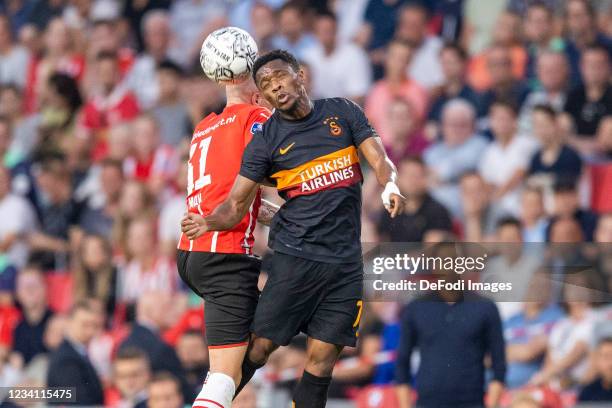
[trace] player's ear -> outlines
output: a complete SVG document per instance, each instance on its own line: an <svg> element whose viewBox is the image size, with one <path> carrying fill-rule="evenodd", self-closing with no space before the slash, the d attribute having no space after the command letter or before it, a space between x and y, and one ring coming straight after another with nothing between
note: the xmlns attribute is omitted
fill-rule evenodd
<svg viewBox="0 0 612 408"><path fill-rule="evenodd" d="M254 92L251 97L251 104L256 105L260 105L261 100L262 98L260 93L258 92Z"/></svg>

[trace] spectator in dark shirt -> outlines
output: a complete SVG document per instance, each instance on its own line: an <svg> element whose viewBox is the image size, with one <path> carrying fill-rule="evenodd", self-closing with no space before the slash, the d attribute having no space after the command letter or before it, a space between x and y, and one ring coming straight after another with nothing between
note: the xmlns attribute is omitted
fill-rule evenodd
<svg viewBox="0 0 612 408"><path fill-rule="evenodd" d="M595 364L598 376L597 379L582 389L577 400L581 402L612 402L612 337L605 337L599 341L596 353Z"/></svg>
<svg viewBox="0 0 612 408"><path fill-rule="evenodd" d="M608 52L600 46L593 46L583 52L581 60L581 71L584 84L573 89L568 95L564 110L567 114L564 121L569 122L565 127L573 127L576 137L571 140L575 146L584 156L593 153L595 143L594 138L598 126L603 117L612 114L612 85L610 85L611 66Z"/></svg>
<svg viewBox="0 0 612 408"><path fill-rule="evenodd" d="M441 66L444 76L444 83L437 89L435 89L433 93L435 97L427 117L427 126L426 130L428 138L431 140L439 136L439 131L438 124L441 120L443 107L449 101L455 98L460 98L470 103L477 109L479 97L475 90L466 83L466 65L468 56L464 49L459 45L454 43L447 43L441 50L439 55Z"/></svg>
<svg viewBox="0 0 612 408"><path fill-rule="evenodd" d="M168 372L161 372L155 375L154 375L148 387L148 392L149 398L146 405L149 408L180 408L184 407L184 399L181 393L181 383L175 376Z"/></svg>
<svg viewBox="0 0 612 408"><path fill-rule="evenodd" d="M548 177L551 184L558 180L567 180L573 182L577 182L580 176L582 169L582 160L576 151L564 143L557 125L557 115L554 109L547 105L539 105L534 108L532 116L533 128L534 133L540 142L541 147L536 152L531 160L527 174L531 176L535 175Z"/></svg>
<svg viewBox="0 0 612 408"><path fill-rule="evenodd" d="M490 87L482 96L479 108L479 116L483 116L487 115L492 104L498 100L503 100L508 102L520 109L529 92L529 88L521 81L515 79L513 74L511 50L507 47L503 46L494 46L487 52L487 66L492 83Z"/></svg>
<svg viewBox="0 0 612 408"><path fill-rule="evenodd" d="M78 223L82 207L74 198L72 194L71 176L67 167L65 155L60 154L50 154L41 161L36 176L37 191L35 204L39 215L41 227L40 231L30 235L30 243L32 251L32 257L46 269L59 269L67 266L66 261L67 254L70 248L69 240L74 228Z"/></svg>
<svg viewBox="0 0 612 408"><path fill-rule="evenodd" d="M68 330L64 340L59 347L51 354L46 384L50 387L75 387L75 402L79 405L102 405L104 401L104 392L98 375L88 355L88 347L91 341L100 330L101 319L99 310L90 301L83 301L76 304L71 311Z"/></svg>
<svg viewBox="0 0 612 408"><path fill-rule="evenodd" d="M554 184L553 215L547 231L547 237L550 241L551 227L557 219L569 218L574 219L580 225L584 240L590 242L592 241L597 222L597 215L589 209L584 209L580 207L578 194L575 182L560 180Z"/></svg>
<svg viewBox="0 0 612 408"><path fill-rule="evenodd" d="M449 213L444 207L427 193L427 173L425 165L421 159L414 157L403 159L399 164L398 180L400 189L406 198L406 209L404 213L392 219L387 214L381 213L381 218L377 226L381 241L400 242L421 242L426 231L433 230L440 230L449 231L453 228Z"/></svg>
<svg viewBox="0 0 612 408"><path fill-rule="evenodd" d="M495 303L472 292L453 290L440 290L413 301L405 307L400 321L401 331L396 370L397 390L401 408L410 407L410 392L413 386L418 395L417 406L427 408L484 407L485 385L485 356L490 355L493 374L493 378L488 387L488 406L497 407L502 393L506 369L504 343L501 320ZM454 243L442 243L428 254L433 257L457 257L457 250ZM434 271L434 277L450 283L459 282L460 276L453 270ZM411 374L411 354L416 349L420 350L420 365L415 379Z"/></svg>
<svg viewBox="0 0 612 408"><path fill-rule="evenodd" d="M121 398L120 405L138 408L145 408L147 396L147 385L151 377L150 366L147 356L142 350L132 347L126 347L118 352L113 362L113 382L120 394Z"/></svg>
<svg viewBox="0 0 612 408"><path fill-rule="evenodd" d="M14 342L14 350L22 356L26 364L35 356L40 353L44 353L48 351L43 341L43 336L52 313L47 306L47 293L43 275L41 270L35 267L26 267L19 272L16 283L16 297L21 307L23 318L16 327L13 334Z"/></svg>
<svg viewBox="0 0 612 408"><path fill-rule="evenodd" d="M166 310L167 312L171 299L167 293L159 292L147 292L138 299L136 314L136 321L133 325L131 332L119 347L120 350L129 347L141 348L147 355L151 364L151 369L154 374L163 371L169 372L179 379L184 399L191 401L195 394L187 382L183 368L175 350L162 339L160 331L168 326Z"/></svg>
<svg viewBox="0 0 612 408"><path fill-rule="evenodd" d="M570 0L566 2L565 15L566 19L565 23L567 33L566 38L566 52L570 61L572 84L575 85L581 84L584 78L581 78L580 67L580 62L584 52L589 46L598 45L604 47L611 56L612 54L612 41L607 37L598 31L595 11L590 0Z"/></svg>

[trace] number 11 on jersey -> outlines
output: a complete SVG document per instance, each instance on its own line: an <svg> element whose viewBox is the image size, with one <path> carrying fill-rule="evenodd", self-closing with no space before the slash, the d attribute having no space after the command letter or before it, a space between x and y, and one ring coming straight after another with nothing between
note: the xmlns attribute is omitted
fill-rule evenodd
<svg viewBox="0 0 612 408"><path fill-rule="evenodd" d="M201 140L199 143L191 144L188 165L188 195L191 195L195 191L203 188L211 183L211 174L204 174L206 165L207 155L212 138L211 136ZM197 178L194 179L195 175Z"/></svg>

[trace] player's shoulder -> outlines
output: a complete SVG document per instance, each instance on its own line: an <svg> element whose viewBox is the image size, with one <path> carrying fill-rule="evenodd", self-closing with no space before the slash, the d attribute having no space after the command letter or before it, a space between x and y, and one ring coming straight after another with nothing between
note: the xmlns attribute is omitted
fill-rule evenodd
<svg viewBox="0 0 612 408"><path fill-rule="evenodd" d="M349 99L342 97L334 97L332 98L328 98L322 99L318 101L321 105L321 109L327 110L330 109L339 109L344 111L351 112L357 110L362 110L356 103Z"/></svg>

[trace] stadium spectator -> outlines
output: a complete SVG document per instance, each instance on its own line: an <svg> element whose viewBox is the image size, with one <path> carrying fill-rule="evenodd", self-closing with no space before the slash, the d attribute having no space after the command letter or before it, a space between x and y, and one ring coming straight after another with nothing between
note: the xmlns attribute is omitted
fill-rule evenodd
<svg viewBox="0 0 612 408"><path fill-rule="evenodd" d="M176 345L177 354L186 373L186 379L194 393L199 392L209 370L208 351L205 339L203 335L198 331L192 330L181 335Z"/></svg>
<svg viewBox="0 0 612 408"><path fill-rule="evenodd" d="M398 20L395 32L395 37L410 44L413 48L413 53L410 64L409 71L409 76L416 82L424 88L429 89L441 85L443 81L443 74L439 58L439 54L443 45L441 40L436 36L429 35L427 31L427 26L429 22L429 11L423 6L417 2L402 7L398 12Z"/></svg>
<svg viewBox="0 0 612 408"><path fill-rule="evenodd" d="M29 153L35 146L39 126L41 118L37 115L26 115L24 110L22 94L18 87L12 85L0 86L0 136L2 139L2 151L0 151L4 165L12 169L19 166L27 158Z"/></svg>
<svg viewBox="0 0 612 408"><path fill-rule="evenodd" d="M2 221L0 224L0 255L4 260L4 264L8 263L20 268L24 266L27 260L29 252L29 246L27 240L27 236L35 227L36 222L34 212L30 204L23 198L11 192L11 177L9 169L0 165L0 218ZM0 118L0 129L2 126L2 121Z"/></svg>
<svg viewBox="0 0 612 408"><path fill-rule="evenodd" d="M597 221L597 215L588 209L581 208L578 195L576 184L571 181L561 180L554 185L553 206L551 224L560 218L571 218L576 220L580 227L582 235L586 241L592 241L594 231ZM550 227L547 235L550 239Z"/></svg>
<svg viewBox="0 0 612 408"><path fill-rule="evenodd" d="M257 408L258 404L258 400L255 387L249 383L235 399L232 404L232 408Z"/></svg>
<svg viewBox="0 0 612 408"><path fill-rule="evenodd" d="M537 74L537 64L543 54L549 52L562 52L565 46L563 40L555 35L555 24L554 11L544 2L537 1L528 3L523 24L523 31L526 42L527 61L526 72L526 78L531 89L535 90L546 78Z"/></svg>
<svg viewBox="0 0 612 408"><path fill-rule="evenodd" d="M30 266L22 269L17 276L16 287L16 299L21 307L22 314L22 318L15 328L13 334L13 350L21 355L25 363L30 362L33 357L40 353L45 353L47 350L43 340L45 329L52 315L47 303L47 292L42 271L34 266Z"/></svg>
<svg viewBox="0 0 612 408"><path fill-rule="evenodd" d="M432 179L430 189L432 196L447 208L455 216L460 216L459 193L459 180L463 174L475 170L488 144L487 140L477 134L475 129L476 113L472 105L467 101L460 99L455 99L448 102L443 109L441 127L442 139L429 147L425 151L423 157Z"/></svg>
<svg viewBox="0 0 612 408"><path fill-rule="evenodd" d="M149 291L139 296L136 312L136 320L132 326L131 332L120 345L119 350L131 347L141 348L147 356L154 374L166 371L173 374L180 382L180 391L186 400L191 400L194 394L186 381L184 370L175 350L162 339L160 331L168 327L169 319L168 312L172 299L169 294L158 291ZM149 398L153 398L153 393L149 387ZM153 379L149 386L152 387Z"/></svg>
<svg viewBox="0 0 612 408"><path fill-rule="evenodd" d="M504 335L506 342L506 354L508 365L506 380L507 388L514 389L525 386L529 381L540 369L547 349L547 340L556 323L565 315L559 306L550 303L550 277L545 271L541 270L533 275L530 281L526 296L521 304L521 311L504 322Z"/></svg>
<svg viewBox="0 0 612 408"><path fill-rule="evenodd" d="M147 408L182 408L184 399L180 391L180 383L175 376L166 372L162 372L154 375L148 386L148 393Z"/></svg>
<svg viewBox="0 0 612 408"><path fill-rule="evenodd" d="M113 383L119 392L120 396L120 400L117 406L122 407L145 408L147 397L147 388L151 375L150 365L147 355L140 349L133 347L127 347L118 351L113 362Z"/></svg>
<svg viewBox="0 0 612 408"><path fill-rule="evenodd" d="M118 13L109 9L106 11L98 9L98 11L93 8L90 17L92 26L86 52L87 64L86 75L84 79L85 85L88 89L95 87L97 71L95 68L97 57L101 54L116 54L118 66L118 70L122 78L128 73L134 63L134 53L132 49L122 45L123 43L121 24L118 18ZM106 0L94 4L110 5L112 9L117 4ZM96 15L101 11L101 15Z"/></svg>
<svg viewBox="0 0 612 408"><path fill-rule="evenodd" d="M156 240L154 220L143 214L132 220L129 224L127 230L127 263L119 269L119 285L121 289L119 295L120 302L133 303L146 293L153 290L162 291L166 293L172 293L177 290L178 280L178 275L175 262L171 259L160 254Z"/></svg>
<svg viewBox="0 0 612 408"><path fill-rule="evenodd" d="M544 194L542 189L534 186L527 186L523 191L521 195L520 218L523 234L523 241L529 243L539 243L546 242L546 233L548 226L548 217L547 219L544 203Z"/></svg>
<svg viewBox="0 0 612 408"><path fill-rule="evenodd" d="M583 388L580 392L578 398L578 402L612 402L612 338L607 337L599 340L596 351L596 360L597 379Z"/></svg>
<svg viewBox="0 0 612 408"><path fill-rule="evenodd" d="M293 0L285 3L278 11L278 28L279 34L272 41L273 48L280 49L285 49L294 55L299 58L303 58L307 49L315 45L317 41L314 35L307 31L307 26L304 20L306 11L300 2Z"/></svg>
<svg viewBox="0 0 612 408"><path fill-rule="evenodd" d="M487 51L486 58L487 71L491 79L490 86L487 87L481 98L479 116L486 116L490 111L491 107L495 101L504 100L511 103L520 109L527 96L529 89L522 80L517 80L512 69L512 60L511 49L505 46L496 45L492 47Z"/></svg>
<svg viewBox="0 0 612 408"><path fill-rule="evenodd" d="M512 291L492 293L487 296L495 301L503 322L520 312L522 302L527 300L527 293L534 274L541 264L541 257L523 246L521 226L519 219L507 216L502 218L497 222L495 234L493 240L497 254L487 261L486 267L482 275L481 281L486 282L511 283Z"/></svg>
<svg viewBox="0 0 612 408"><path fill-rule="evenodd" d="M575 183L579 180L582 172L582 160L576 151L564 143L558 124L556 111L547 105L536 105L533 110L533 130L535 135L540 143L540 147L531 158L527 173L531 177L546 178L542 182L550 189L556 180L568 180Z"/></svg>
<svg viewBox="0 0 612 408"><path fill-rule="evenodd" d="M149 114L143 114L136 119L133 123L133 131L139 136L132 141L132 154L124 160L124 169L126 177L145 183L150 192L153 196L157 196L162 193L166 185L172 178L176 171L176 159L174 155L174 149L170 146L162 143L160 135L160 126L155 117Z"/></svg>
<svg viewBox="0 0 612 408"><path fill-rule="evenodd" d="M494 211L491 204L491 193L481 175L474 171L470 171L460 177L459 184L461 212L458 217L459 220L462 224L462 229L463 237L466 242L478 242L487 241L495 231L498 216Z"/></svg>
<svg viewBox="0 0 612 408"><path fill-rule="evenodd" d="M599 46L608 51L608 54L612 53L612 41L599 32L595 18L595 10L589 0L568 0L565 5L566 50L570 63L572 84L577 85L581 83L585 80L584 75L580 66L584 51L593 46Z"/></svg>
<svg viewBox="0 0 612 408"><path fill-rule="evenodd" d="M410 156L421 156L424 150L428 147L429 143L422 132L421 122L410 101L399 97L393 100L389 106L389 110L387 119L391 133L390 137L384 145L386 151L388 156L394 163L398 163L404 158Z"/></svg>
<svg viewBox="0 0 612 408"><path fill-rule="evenodd" d="M74 298L76 301L88 299L97 299L103 303L107 315L112 316L115 310L116 294L118 290L117 283L117 270L112 261L112 251L109 243L104 237L93 235L88 235L83 238L77 262L77 266L73 268L73 284Z"/></svg>
<svg viewBox="0 0 612 408"><path fill-rule="evenodd" d="M10 361L10 347L5 344L0 344L0 387L3 387L0 391L0 398L4 399L9 389L18 385L22 377L22 373L19 367Z"/></svg>
<svg viewBox="0 0 612 408"><path fill-rule="evenodd" d="M387 121L387 114L389 110L389 106L394 98L400 96L411 102L420 120L425 117L428 104L428 96L426 91L412 79L408 75L408 69L413 53L413 47L404 41L394 40L387 46L384 62L384 77L372 86L365 102L365 113L385 144L392 134Z"/></svg>
<svg viewBox="0 0 612 408"><path fill-rule="evenodd" d="M85 233L99 235L107 238L111 238L113 225L118 212L122 189L124 184L124 175L121 161L108 158L101 161L100 166L92 167L90 176L93 180L83 194L87 196L83 197L84 207L80 219L79 226ZM88 183L85 180L82 184Z"/></svg>
<svg viewBox="0 0 612 408"><path fill-rule="evenodd" d="M65 158L61 153L45 157L36 172L36 189L35 206L37 210L40 225L40 229L34 231L28 236L32 252L32 258L46 269L62 269L67 267L68 258L70 247L70 241L74 239L82 209L82 205L72 196L72 178L66 165Z"/></svg>
<svg viewBox="0 0 612 408"><path fill-rule="evenodd" d="M4 14L0 14L0 85L10 84L14 84L20 87L24 87L26 83L27 66L29 62L29 56L26 49L14 43L13 33L11 31L11 23L9 17Z"/></svg>
<svg viewBox="0 0 612 408"><path fill-rule="evenodd" d="M47 387L75 387L75 403L82 405L102 405L104 401L104 395L102 385L88 354L87 347L99 329L98 325L100 321L97 311L87 300L75 304L70 313L70 319L67 333L59 348L51 354L49 369L47 376Z"/></svg>
<svg viewBox="0 0 612 408"><path fill-rule="evenodd" d="M422 241L425 233L429 230L437 230L448 231L452 230L451 218L447 210L427 193L427 168L421 159L414 157L408 157L398 162L398 185L406 200L405 209L403 213L392 219L387 212L381 213L377 228L380 240L384 242L418 242Z"/></svg>
<svg viewBox="0 0 612 408"><path fill-rule="evenodd" d="M468 75L470 83L477 91L484 91L490 88L494 85L499 85L499 79L494 78L508 68L508 75L517 80L524 78L527 58L526 52L520 37L520 17L515 13L508 11L504 11L498 18L493 33L492 42L488 49L481 53L473 56L468 67ZM495 53L497 49L501 49L506 50L509 61L507 67L498 66L500 60L498 56L491 56L490 53Z"/></svg>
<svg viewBox="0 0 612 408"><path fill-rule="evenodd" d="M396 370L396 377L399 408L410 407L411 387L416 377L417 406L429 407L462 406L482 406L485 392L485 376L484 357L489 354L494 377L488 386L487 406L496 406L503 392L506 367L502 327L498 311L494 303L474 293L460 290L437 290L407 304L402 314ZM459 256L455 243L441 243L431 249L429 256L454 257ZM449 282L459 282L461 276L452 271L443 269L433 271L434 276L446 279ZM416 348L420 353L420 363L415 378L412 374L411 355ZM454 334L450 336L438 335L450 330ZM448 370L449 363L456 369Z"/></svg>
<svg viewBox="0 0 612 408"><path fill-rule="evenodd" d="M567 316L556 324L549 335L547 354L542 369L531 378L530 383L536 385L546 384L557 379L562 387L583 383L588 365L588 354L591 347L591 341L593 330L597 317L591 306L591 297L589 288L593 287L591 281L586 273L567 274L563 291L564 304L567 310Z"/></svg>
<svg viewBox="0 0 612 408"><path fill-rule="evenodd" d="M598 126L603 117L612 114L612 86L609 81L612 70L608 51L602 47L592 47L583 51L580 66L583 80L583 84L573 89L568 95L564 109L567 114L566 120L572 124L576 137L570 139L577 149L584 155L592 154L594 149L594 137Z"/></svg>
<svg viewBox="0 0 612 408"><path fill-rule="evenodd" d="M548 105L552 107L555 112L562 112L566 101L568 84L568 69L567 60L564 53L552 51L543 51L538 54L536 62L534 63L539 87L529 93L520 111L519 118L519 132L524 135L530 136L533 129L532 118L533 109L538 105Z"/></svg>
<svg viewBox="0 0 612 408"><path fill-rule="evenodd" d="M107 149L105 137L105 133L108 128L120 123L134 119L140 111L136 98L121 82L118 54L110 52L103 52L97 55L95 64L96 78L96 91L88 100L83 109L80 125L87 131L89 140L93 141L94 147L93 158L103 157Z"/></svg>
<svg viewBox="0 0 612 408"><path fill-rule="evenodd" d="M520 190L524 178L527 173L530 159L537 146L533 139L517 135L517 110L512 104L501 101L496 101L491 106L489 115L490 115L491 128L495 139L484 152L478 168L479 172L492 191L493 204L496 212L518 215L518 210Z"/></svg>
<svg viewBox="0 0 612 408"><path fill-rule="evenodd" d="M439 88L433 90L432 94L436 96L431 105L427 118L427 128L426 130L428 139L432 140L438 137L439 128L438 125L441 119L442 109L447 102L455 98L460 98L469 102L477 109L479 101L479 95L466 82L466 64L469 57L460 45L453 43L448 43L441 48L439 56L441 67L444 77L444 81Z"/></svg>
<svg viewBox="0 0 612 408"><path fill-rule="evenodd" d="M186 104L181 100L180 85L180 81L182 73L180 67L170 61L162 61L157 68L157 76L159 84L159 95L158 102L151 112L159 125L160 129L160 136L162 143L172 146L176 146L182 141L186 139L191 132L191 127L189 115Z"/></svg>
<svg viewBox="0 0 612 408"><path fill-rule="evenodd" d="M142 109L147 110L154 107L159 98L160 89L159 77L157 73L157 68L159 64L168 58L168 52L171 39L170 22L169 17L167 12L160 10L151 10L142 18L142 35L144 39L145 50L137 57L127 75L125 80L129 87L136 97L139 105Z"/></svg>
<svg viewBox="0 0 612 408"><path fill-rule="evenodd" d="M314 29L317 40L316 44L303 50L301 55L308 64L312 75L312 81L313 93L316 98L346 97L351 99L363 106L365 96L371 84L372 76L370 65L365 51L352 43L342 43L337 40L337 21L335 16L330 13L318 15L315 20ZM347 77L347 72L351 72L351 76Z"/></svg>
<svg viewBox="0 0 612 408"><path fill-rule="evenodd" d="M123 186L121 193L121 197L114 225L113 240L115 244L115 248L120 254L125 256L128 252L127 243L127 229L131 221L141 216L149 216L153 217L156 213L154 207L153 198L149 193L144 184L136 181L126 181Z"/></svg>

